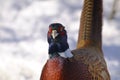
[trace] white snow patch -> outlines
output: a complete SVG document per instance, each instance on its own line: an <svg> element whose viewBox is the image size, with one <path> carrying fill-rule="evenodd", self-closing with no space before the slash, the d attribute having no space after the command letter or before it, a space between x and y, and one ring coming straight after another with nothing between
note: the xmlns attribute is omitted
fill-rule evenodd
<svg viewBox="0 0 120 80"><path fill-rule="evenodd" d="M108 65L108 69L110 73L111 77L111 80L115 80L120 78L120 75L119 77L120 73L118 72L120 72L119 68L120 64L119 61L115 60L106 59L107 65Z"/></svg>
<svg viewBox="0 0 120 80"><path fill-rule="evenodd" d="M119 40L120 42L120 30L118 29L117 28L117 24L114 22L106 21L104 22L103 31L103 43L106 45L110 45L108 46L115 44L113 45L118 45L119 47L120 43Z"/></svg>
<svg viewBox="0 0 120 80"><path fill-rule="evenodd" d="M25 9L21 11L19 15L25 18L31 18L40 16L45 15L43 16L47 15L51 15L51 16L56 14L57 11L58 13L58 5L57 1L49 0L51 1L39 1L33 2L33 3L30 7L26 8Z"/></svg>

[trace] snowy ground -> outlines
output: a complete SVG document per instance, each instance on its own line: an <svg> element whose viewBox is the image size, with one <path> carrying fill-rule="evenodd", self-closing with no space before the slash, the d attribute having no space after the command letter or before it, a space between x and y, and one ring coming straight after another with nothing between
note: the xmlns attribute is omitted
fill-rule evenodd
<svg viewBox="0 0 120 80"><path fill-rule="evenodd" d="M71 49L74 49L76 44L79 22L80 12L81 12L83 0L54 0L4 0L0 0L0 80L39 80L41 70L48 57L47 53L48 47L48 45L46 39L46 34L48 29L48 25L53 22L59 22L65 25L68 33L68 40ZM120 23L119 25L120 19L120 12L118 12L113 20L111 21L108 20L108 16L110 13L110 8L111 10L113 0L104 0L104 13L103 38L103 47L104 53L107 63L111 76L112 80L119 80L120 78L120 67L119 69L120 63Z"/></svg>

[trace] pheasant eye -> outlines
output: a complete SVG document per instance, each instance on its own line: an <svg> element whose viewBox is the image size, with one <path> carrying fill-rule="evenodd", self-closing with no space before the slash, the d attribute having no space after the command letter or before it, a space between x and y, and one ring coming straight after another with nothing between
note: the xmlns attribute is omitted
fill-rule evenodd
<svg viewBox="0 0 120 80"><path fill-rule="evenodd" d="M59 27L58 30L58 32L61 32L63 29L63 27Z"/></svg>
<svg viewBox="0 0 120 80"><path fill-rule="evenodd" d="M52 28L50 26L49 31L49 33L52 33Z"/></svg>
<svg viewBox="0 0 120 80"><path fill-rule="evenodd" d="M62 28L61 26L60 31L63 31L63 27Z"/></svg>

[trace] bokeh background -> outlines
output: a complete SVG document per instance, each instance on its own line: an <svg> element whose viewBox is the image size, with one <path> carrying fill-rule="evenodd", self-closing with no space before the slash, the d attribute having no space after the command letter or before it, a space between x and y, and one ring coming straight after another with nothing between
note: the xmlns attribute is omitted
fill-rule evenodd
<svg viewBox="0 0 120 80"><path fill-rule="evenodd" d="M80 15L83 4L83 0L0 0L0 80L39 80L42 68L48 58L48 45L46 36L48 29L48 25L51 23L58 22L62 23L65 27L67 31L68 35L68 41L70 46L70 50L75 49L78 35L78 31L80 18ZM113 19L110 20L109 17L111 13L112 9L113 1L115 0L103 0L104 2L103 24L103 49L105 57L111 77L111 80L120 80L120 7L118 8L116 13Z"/></svg>

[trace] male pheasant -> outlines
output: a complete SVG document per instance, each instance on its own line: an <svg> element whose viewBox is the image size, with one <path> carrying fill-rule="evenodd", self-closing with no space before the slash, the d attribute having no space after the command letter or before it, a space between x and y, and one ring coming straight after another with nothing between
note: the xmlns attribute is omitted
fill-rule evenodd
<svg viewBox="0 0 120 80"><path fill-rule="evenodd" d="M59 23L54 23L49 26L48 36L49 50L49 56L50 56L45 65L43 68L40 80L110 80L109 71L108 73L107 67L102 50L102 34L101 36L102 28L102 0L84 0L84 5L81 18L80 30L79 31L77 47L74 51L73 49L70 53L68 42L67 44L67 33L63 25Z"/></svg>

